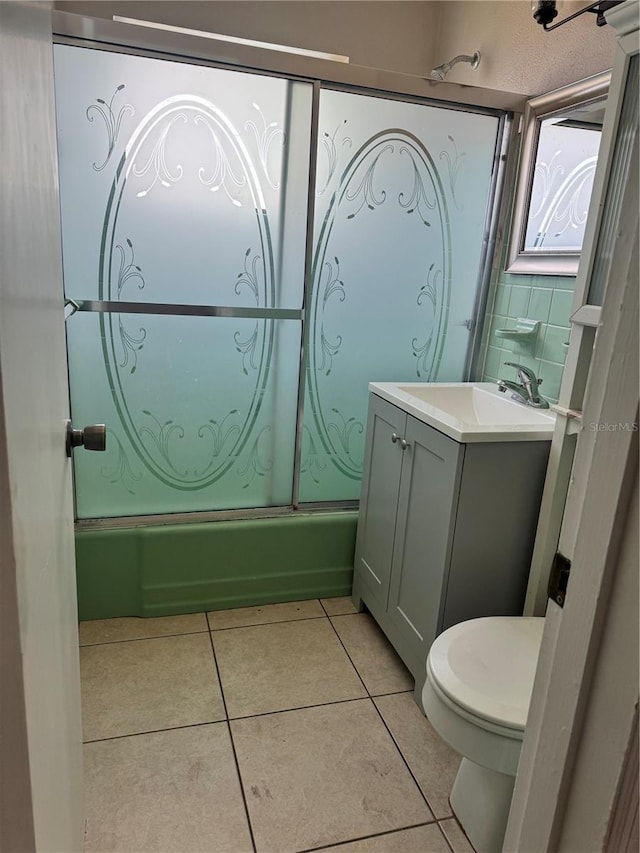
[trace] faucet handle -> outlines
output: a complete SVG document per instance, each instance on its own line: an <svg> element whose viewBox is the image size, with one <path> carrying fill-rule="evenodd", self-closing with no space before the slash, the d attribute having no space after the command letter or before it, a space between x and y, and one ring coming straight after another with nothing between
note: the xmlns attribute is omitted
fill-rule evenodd
<svg viewBox="0 0 640 853"><path fill-rule="evenodd" d="M505 365L514 367L518 372L525 376L528 380L537 382L539 385L540 383L533 371L525 366L521 365L517 363L509 362L505 362Z"/></svg>

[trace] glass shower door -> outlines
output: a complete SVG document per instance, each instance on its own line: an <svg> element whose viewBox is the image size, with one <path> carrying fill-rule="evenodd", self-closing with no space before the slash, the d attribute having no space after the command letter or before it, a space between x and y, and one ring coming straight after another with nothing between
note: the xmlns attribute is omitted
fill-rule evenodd
<svg viewBox="0 0 640 853"><path fill-rule="evenodd" d="M71 407L75 423L103 421L108 425L107 454L75 456L77 516L83 518L291 505L301 337L312 85L277 78L56 44L55 63L65 291L74 314L67 321Z"/></svg>
<svg viewBox="0 0 640 853"><path fill-rule="evenodd" d="M299 500L306 502L358 499L360 490L369 381L463 381L473 325L491 195L493 169L500 122L495 116L323 89L320 100L313 277L308 317L308 360Z"/></svg>
<svg viewBox="0 0 640 853"><path fill-rule="evenodd" d="M67 323L71 409L76 425L103 421L109 426L106 455L79 454L74 461L77 516L83 518L288 507L313 503L354 501L359 498L369 381L464 381L481 278L501 118L496 115L319 88L319 111L313 111L313 83L68 45L54 46L65 291L72 314ZM313 121L318 122L314 196L309 197ZM314 211L313 235L307 235L309 208Z"/></svg>

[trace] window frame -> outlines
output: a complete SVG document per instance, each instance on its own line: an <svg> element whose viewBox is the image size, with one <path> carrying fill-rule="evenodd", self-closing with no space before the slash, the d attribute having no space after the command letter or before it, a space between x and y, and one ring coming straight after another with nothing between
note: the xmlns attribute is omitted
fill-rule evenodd
<svg viewBox="0 0 640 853"><path fill-rule="evenodd" d="M540 130L543 121L573 108L594 103L607 97L611 79L611 71L606 71L527 101L522 121L520 152L506 258L505 271L510 274L567 275L576 276L581 252L537 251L525 251L524 246Z"/></svg>

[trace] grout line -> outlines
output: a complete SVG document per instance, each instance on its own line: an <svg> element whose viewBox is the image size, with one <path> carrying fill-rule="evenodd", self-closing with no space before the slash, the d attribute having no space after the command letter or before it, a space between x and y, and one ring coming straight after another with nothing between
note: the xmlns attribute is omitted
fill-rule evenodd
<svg viewBox="0 0 640 853"><path fill-rule="evenodd" d="M326 616L321 617L312 617L312 619L326 619L331 626L353 669L364 690L364 695L352 697L346 699L334 700L289 708L282 708L271 711L268 711L231 717L228 716L228 710L225 701L225 711L228 720L232 721L254 718L295 711L305 710L317 707L324 707L335 704L343 704L347 702L360 701L372 698L358 671L336 630L332 622L330 617ZM286 620L289 621L313 621L310 619L304 619L302 620ZM265 626L279 623L261 623ZM235 630L233 629L217 629L220 630ZM358 614L345 614L348 615L360 615ZM222 681L220 678L220 683L222 687ZM240 627L250 627L248 626L237 626ZM211 631L211 636L215 632ZM261 625L253 627L261 627Z"/></svg>
<svg viewBox="0 0 640 853"><path fill-rule="evenodd" d="M229 718L230 723L232 721L248 720L268 716L306 710L334 705L343 704L351 702L365 701L370 700L371 696L365 695L348 698L315 703L315 704L285 708L240 716Z"/></svg>
<svg viewBox="0 0 640 853"><path fill-rule="evenodd" d="M354 662L336 628L331 618L329 617L329 622L338 640L357 675L365 691L368 698L371 699L371 695ZM359 614L349 614L352 615L361 615Z"/></svg>
<svg viewBox="0 0 640 853"><path fill-rule="evenodd" d="M450 841L446 833L440 824L445 820L451 819L449 818L445 818L437 821L439 829L447 845L452 852L452 853L456 853L451 842Z"/></svg>
<svg viewBox="0 0 640 853"><path fill-rule="evenodd" d="M330 618L334 616L349 615L358 615L357 612L353 614L350 610L345 613L336 613L330 614L324 604L322 599L318 599L326 615ZM351 596L338 596L333 598L341 597L339 598L348 598L351 602ZM332 598L323 599L329 601L333 599Z"/></svg>
<svg viewBox="0 0 640 853"><path fill-rule="evenodd" d="M439 819L438 824L442 823L446 821L453 821L468 844L472 851L476 852L464 829L457 818L452 809L451 815L446 818ZM441 830L453 852L456 853L453 843L446 834L445 830L441 828Z"/></svg>
<svg viewBox="0 0 640 853"><path fill-rule="evenodd" d="M339 613L327 614L328 618L332 619L335 618L341 618L345 616L354 616L363 615L364 611L362 612L352 612L350 611L345 613Z"/></svg>
<svg viewBox="0 0 640 853"><path fill-rule="evenodd" d="M127 642L133 642L152 639L161 639L184 636L191 636L197 634L208 632L208 628L196 631L192 631L170 634L153 635L146 637L136 637L111 640L107 640L91 643L80 643L78 647L81 648L87 648L95 646L108 645Z"/></svg>
<svg viewBox="0 0 640 853"><path fill-rule="evenodd" d="M221 678L213 642L212 632L209 629L209 635L214 664L217 676L226 719L226 724L239 783L247 824L254 853L257 851L255 839L250 817L245 791L234 740L228 716L228 711ZM206 615L207 623L209 626L208 613Z"/></svg>
<svg viewBox="0 0 640 853"><path fill-rule="evenodd" d="M376 712L380 718L410 775L433 817L436 821L435 813L428 799L424 793L406 759L375 702L373 696L369 691L359 673L331 619L329 620L337 636L359 677ZM404 692L414 692L412 691L401 691ZM350 614L354 616L360 614Z"/></svg>
<svg viewBox="0 0 640 853"><path fill-rule="evenodd" d="M436 820L435 813L428 799L424 793L406 759L386 722L376 704L373 696L368 690L349 654L333 623L330 618L330 622L349 659L356 670L375 709L389 735L418 790L427 805L435 820ZM412 691L400 691L403 692L414 692ZM349 614L352 615L360 615L358 614Z"/></svg>
<svg viewBox="0 0 640 853"><path fill-rule="evenodd" d="M438 821L438 828L442 834L446 843L448 848L453 852L451 853L457 853L454 849L453 844L449 839L449 837L442 827L439 825L446 820L450 820L453 818L446 817Z"/></svg>
<svg viewBox="0 0 640 853"><path fill-rule="evenodd" d="M396 695L404 693L413 693L415 688L411 688L407 690L391 691L388 693L371 693L367 687L358 670L347 648L334 625L331 617L329 617L329 621L339 641L362 683L364 688L367 692L367 696L372 699L375 697L390 695ZM343 614L350 616L362 615L360 612L355 614ZM398 655L394 648L394 654ZM401 662L403 667L405 666L403 662Z"/></svg>
<svg viewBox="0 0 640 853"><path fill-rule="evenodd" d="M418 782L416 777L413 771L403 753L392 732L384 718L380 710L372 697L372 702L382 722L398 751L407 769L418 789L421 795L425 801L430 811L434 816L434 820L437 820L435 812L422 788Z"/></svg>
<svg viewBox="0 0 640 853"><path fill-rule="evenodd" d="M415 687L414 689L400 690L396 691L392 691L385 693L379 693L371 694L372 699L385 697L386 696L401 695L407 693L413 694L415 691Z"/></svg>
<svg viewBox="0 0 640 853"><path fill-rule="evenodd" d="M316 616L310 616L293 619L280 619L267 622L261 622L217 628L209 628L209 632L217 632L225 630L237 630L250 627L263 627L276 624L285 624L296 621L310 621L328 618L323 614Z"/></svg>
<svg viewBox="0 0 640 853"><path fill-rule="evenodd" d="M328 617L325 613L315 616L305 616L292 619L279 619L267 622L250 623L246 625L231 626L220 628L212 628L209 621L207 611L202 611L207 621L207 627L199 630L167 634L152 635L144 637L136 637L108 640L103 640L96 642L91 642L79 643L77 647L81 648L127 642L134 642L142 640L155 639L162 639L172 637L187 636L201 633L214 632L225 630L233 630L248 627L258 627L273 624L281 624L296 621L311 621L315 619L323 619Z"/></svg>
<svg viewBox="0 0 640 853"><path fill-rule="evenodd" d="M336 847L344 846L345 845L355 843L360 841L383 837L389 835L393 835L403 831L424 826L430 826L438 822L434 820L432 821L427 821L415 824L412 824L391 830L387 830L369 835L352 838L340 842L309 848L305 848L297 853L315 853L315 851L320 851L329 849L332 850Z"/></svg>
<svg viewBox="0 0 640 853"><path fill-rule="evenodd" d="M135 737L158 733L177 731L184 729L210 725L215 725L228 722L225 718L220 720L212 720L167 727L160 729L147 730L140 732L131 732L120 735L112 735L107 737L90 739L90 740L83 741L83 745L121 739L129 737Z"/></svg>

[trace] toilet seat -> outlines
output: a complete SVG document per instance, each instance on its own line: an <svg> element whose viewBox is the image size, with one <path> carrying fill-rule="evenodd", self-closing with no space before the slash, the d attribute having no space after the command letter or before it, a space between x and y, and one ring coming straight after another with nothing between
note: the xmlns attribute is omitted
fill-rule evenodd
<svg viewBox="0 0 640 853"><path fill-rule="evenodd" d="M516 617L487 617L463 622L453 626L437 637L430 649L427 668L428 676L444 702L474 725L521 741L526 723L542 636L544 617Z"/></svg>
<svg viewBox="0 0 640 853"><path fill-rule="evenodd" d="M441 687L433 675L429 661L427 661L427 680L436 697L446 708L470 724L484 731L489 732L502 738L506 738L517 741L519 745L523 738L524 729L511 726L500 725L480 715L476 714L454 701Z"/></svg>

